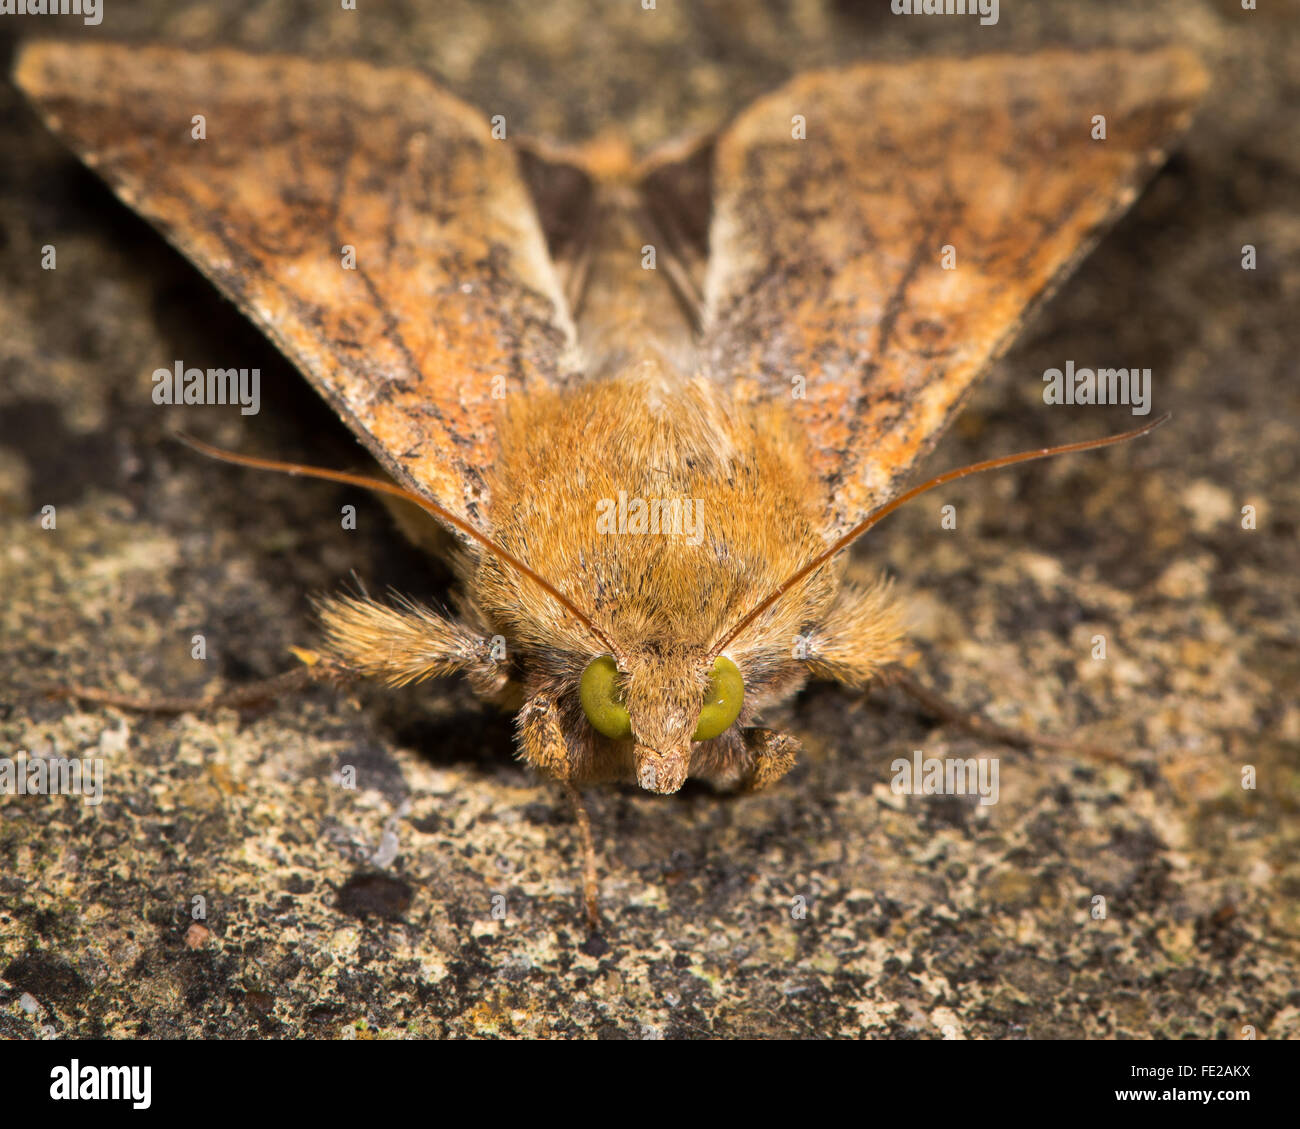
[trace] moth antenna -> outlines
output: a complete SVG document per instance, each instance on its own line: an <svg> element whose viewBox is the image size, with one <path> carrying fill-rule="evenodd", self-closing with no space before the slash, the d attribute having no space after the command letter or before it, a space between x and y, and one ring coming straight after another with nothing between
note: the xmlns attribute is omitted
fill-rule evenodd
<svg viewBox="0 0 1300 1129"><path fill-rule="evenodd" d="M783 582L741 619L710 651L714 658L747 627L791 589L834 557L889 514L912 499L933 489L969 475L1047 457L1102 448L1128 441L1149 433L1171 419L1171 413L1167 412L1139 428L1108 437L1027 451L982 461L942 473L905 492L876 510Z"/></svg>
<svg viewBox="0 0 1300 1129"><path fill-rule="evenodd" d="M497 544L469 522L457 516L438 504L395 484L365 476L306 465L279 461L235 453L207 444L184 433L176 433L175 437L190 448L216 460L235 465L346 484L404 499L420 507L433 516L463 532L482 545L495 556L538 585L589 630L612 655L620 654L608 638L581 609L547 580L518 558Z"/></svg>

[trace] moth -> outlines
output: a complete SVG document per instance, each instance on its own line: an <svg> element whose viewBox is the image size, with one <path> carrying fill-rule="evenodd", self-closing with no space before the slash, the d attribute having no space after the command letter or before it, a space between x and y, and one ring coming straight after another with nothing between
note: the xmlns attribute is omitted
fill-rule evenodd
<svg viewBox="0 0 1300 1129"><path fill-rule="evenodd" d="M336 595L318 601L322 642L298 653L310 678L366 677L396 686L461 673L481 697L516 708L519 756L574 798L583 845L586 912L596 922L596 862L579 788L614 781L669 795L693 777L723 789L767 788L796 764L797 741L760 723L765 711L817 676L859 689L894 670L905 643L888 589L843 582L848 544L901 501L956 475L1053 453L1039 450L975 465L901 493L906 480L1021 323L1130 203L1187 124L1207 82L1197 59L1180 49L1070 51L876 63L800 75L743 110L716 133L640 156L608 142L576 146L505 141L485 115L416 71L229 51L36 42L21 51L14 77L52 129L268 334L362 441L389 477L373 479L226 453L228 460L367 485L421 507L426 524L445 530L460 584L455 614L407 601Z"/></svg>

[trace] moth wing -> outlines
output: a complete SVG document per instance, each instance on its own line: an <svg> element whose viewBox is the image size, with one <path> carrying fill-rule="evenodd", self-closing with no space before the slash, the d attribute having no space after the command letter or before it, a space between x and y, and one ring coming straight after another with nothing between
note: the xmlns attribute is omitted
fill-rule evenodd
<svg viewBox="0 0 1300 1129"><path fill-rule="evenodd" d="M830 533L842 532L895 494L911 468L931 448L982 370L1009 344L1029 305L1049 293L1124 208L1188 122L1207 80L1195 57L1176 49L1137 52L1109 50L862 65L800 77L749 107L717 140L702 357L706 373L735 387L742 400L786 402L808 437L816 472L827 488ZM1097 115L1105 115L1105 140L1093 139Z"/></svg>
<svg viewBox="0 0 1300 1129"><path fill-rule="evenodd" d="M492 138L487 120L418 72L234 52L46 42L24 48L14 78L58 133L129 205L151 221L259 325L298 366L398 482L480 526L487 498L482 473L495 459L496 404L504 395L562 381L573 368L574 331L533 205L510 144Z"/></svg>

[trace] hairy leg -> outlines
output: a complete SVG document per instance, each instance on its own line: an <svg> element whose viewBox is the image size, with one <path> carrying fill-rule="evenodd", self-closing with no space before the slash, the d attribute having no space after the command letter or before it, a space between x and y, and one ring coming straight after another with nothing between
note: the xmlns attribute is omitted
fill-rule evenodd
<svg viewBox="0 0 1300 1129"><path fill-rule="evenodd" d="M590 818L578 789L571 783L566 781L563 786L570 801L578 828L583 858L582 867L584 909L588 925L592 932L598 932L602 924L598 903L599 888L598 881L597 860Z"/></svg>
<svg viewBox="0 0 1300 1129"><path fill-rule="evenodd" d="M236 687L226 692L195 697L129 695L74 684L48 687L46 695L112 706L130 711L177 714L191 712L197 713L226 708L241 709L270 704L287 695L324 681L338 682L346 679L341 672L319 666L305 665L272 677Z"/></svg>
<svg viewBox="0 0 1300 1129"><path fill-rule="evenodd" d="M142 712L170 713L201 712L224 708L242 708L269 703L318 683L340 684L360 678L375 679L396 687L457 671L466 672L475 688L486 694L500 692L508 680L505 665L497 661L493 641L454 620L405 600L392 607L363 597L329 597L316 602L325 637L320 651L292 648L303 665L284 673L218 693L193 697L130 695L79 685L47 687L46 694Z"/></svg>
<svg viewBox="0 0 1300 1129"><path fill-rule="evenodd" d="M527 700L519 715L519 732L522 755L526 762L543 774L559 782L570 802L578 829L582 858L583 902L588 925L594 933L602 926L598 904L598 867L590 819L574 779L579 774L564 734L556 702L546 693L537 693Z"/></svg>
<svg viewBox="0 0 1300 1129"><path fill-rule="evenodd" d="M814 673L861 690L875 684L897 687L943 723L954 725L973 736L1022 749L1040 748L1060 750L1103 761L1125 763L1127 759L1114 750L1064 738L1042 735L999 725L978 713L951 702L919 680L901 664L902 651L901 620L886 584L857 589L846 588L825 624L806 640L806 659Z"/></svg>
<svg viewBox="0 0 1300 1129"><path fill-rule="evenodd" d="M1036 747L1064 751L1111 763L1127 763L1127 758L1115 750L1069 739L1039 734L997 724L976 711L972 711L949 701L936 691L917 680L910 672L900 665L891 665L880 674L880 684L897 687L917 702L928 712L943 722L950 724L976 737L1027 750Z"/></svg>
<svg viewBox="0 0 1300 1129"><path fill-rule="evenodd" d="M746 729L743 734L746 750L753 758L752 769L740 780L740 787L749 791L761 790L771 786L784 777L795 765L801 747L796 739L778 731L755 727Z"/></svg>

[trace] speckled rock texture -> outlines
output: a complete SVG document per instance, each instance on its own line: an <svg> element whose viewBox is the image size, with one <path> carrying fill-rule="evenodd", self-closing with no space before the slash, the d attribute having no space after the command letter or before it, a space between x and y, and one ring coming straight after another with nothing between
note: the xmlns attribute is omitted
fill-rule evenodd
<svg viewBox="0 0 1300 1129"><path fill-rule="evenodd" d="M105 2L104 23L6 17L2 51L30 32L264 48L424 65L460 94L526 132L571 139L618 132L643 145L711 125L797 69L848 59L1177 39L1205 53L1216 85L1185 146L989 378L929 463L931 469L1132 426L1127 410L1044 406L1041 373L1064 362L1153 368L1155 405L1175 421L1139 444L964 481L895 515L856 550L853 569L865 578L887 570L908 599L920 673L947 695L1004 722L1124 749L1122 766L1060 753L1018 754L939 725L898 694L813 686L772 720L804 741L804 761L779 789L749 798L592 791L607 930L590 940L581 920L575 826L562 797L514 762L511 719L483 710L459 681L404 692L316 690L256 712L152 717L46 699L43 685L74 681L130 692L194 694L290 669L289 646L312 641L309 594L352 584L445 598L449 573L402 540L380 504L357 492L214 465L163 438L175 422L222 443L335 466L360 465L358 447L286 362L172 250L59 147L6 85L0 94L0 750L103 758L103 804L70 797L0 796L0 1037L491 1037L1236 1038L1300 1036L1300 707L1296 309L1300 299L1300 5L1054 0L1003 6L1000 21L892 16L885 0L626 4L385 0L350 12L289 0ZM262 367L262 413L154 407L149 374L178 357L193 365ZM1000 801L894 795L890 763L917 748L932 756L998 756ZM57 271L40 269L43 245L57 247ZM358 507L358 529L340 528L346 504ZM1257 270L1242 270L1243 245L1257 248Z"/></svg>

